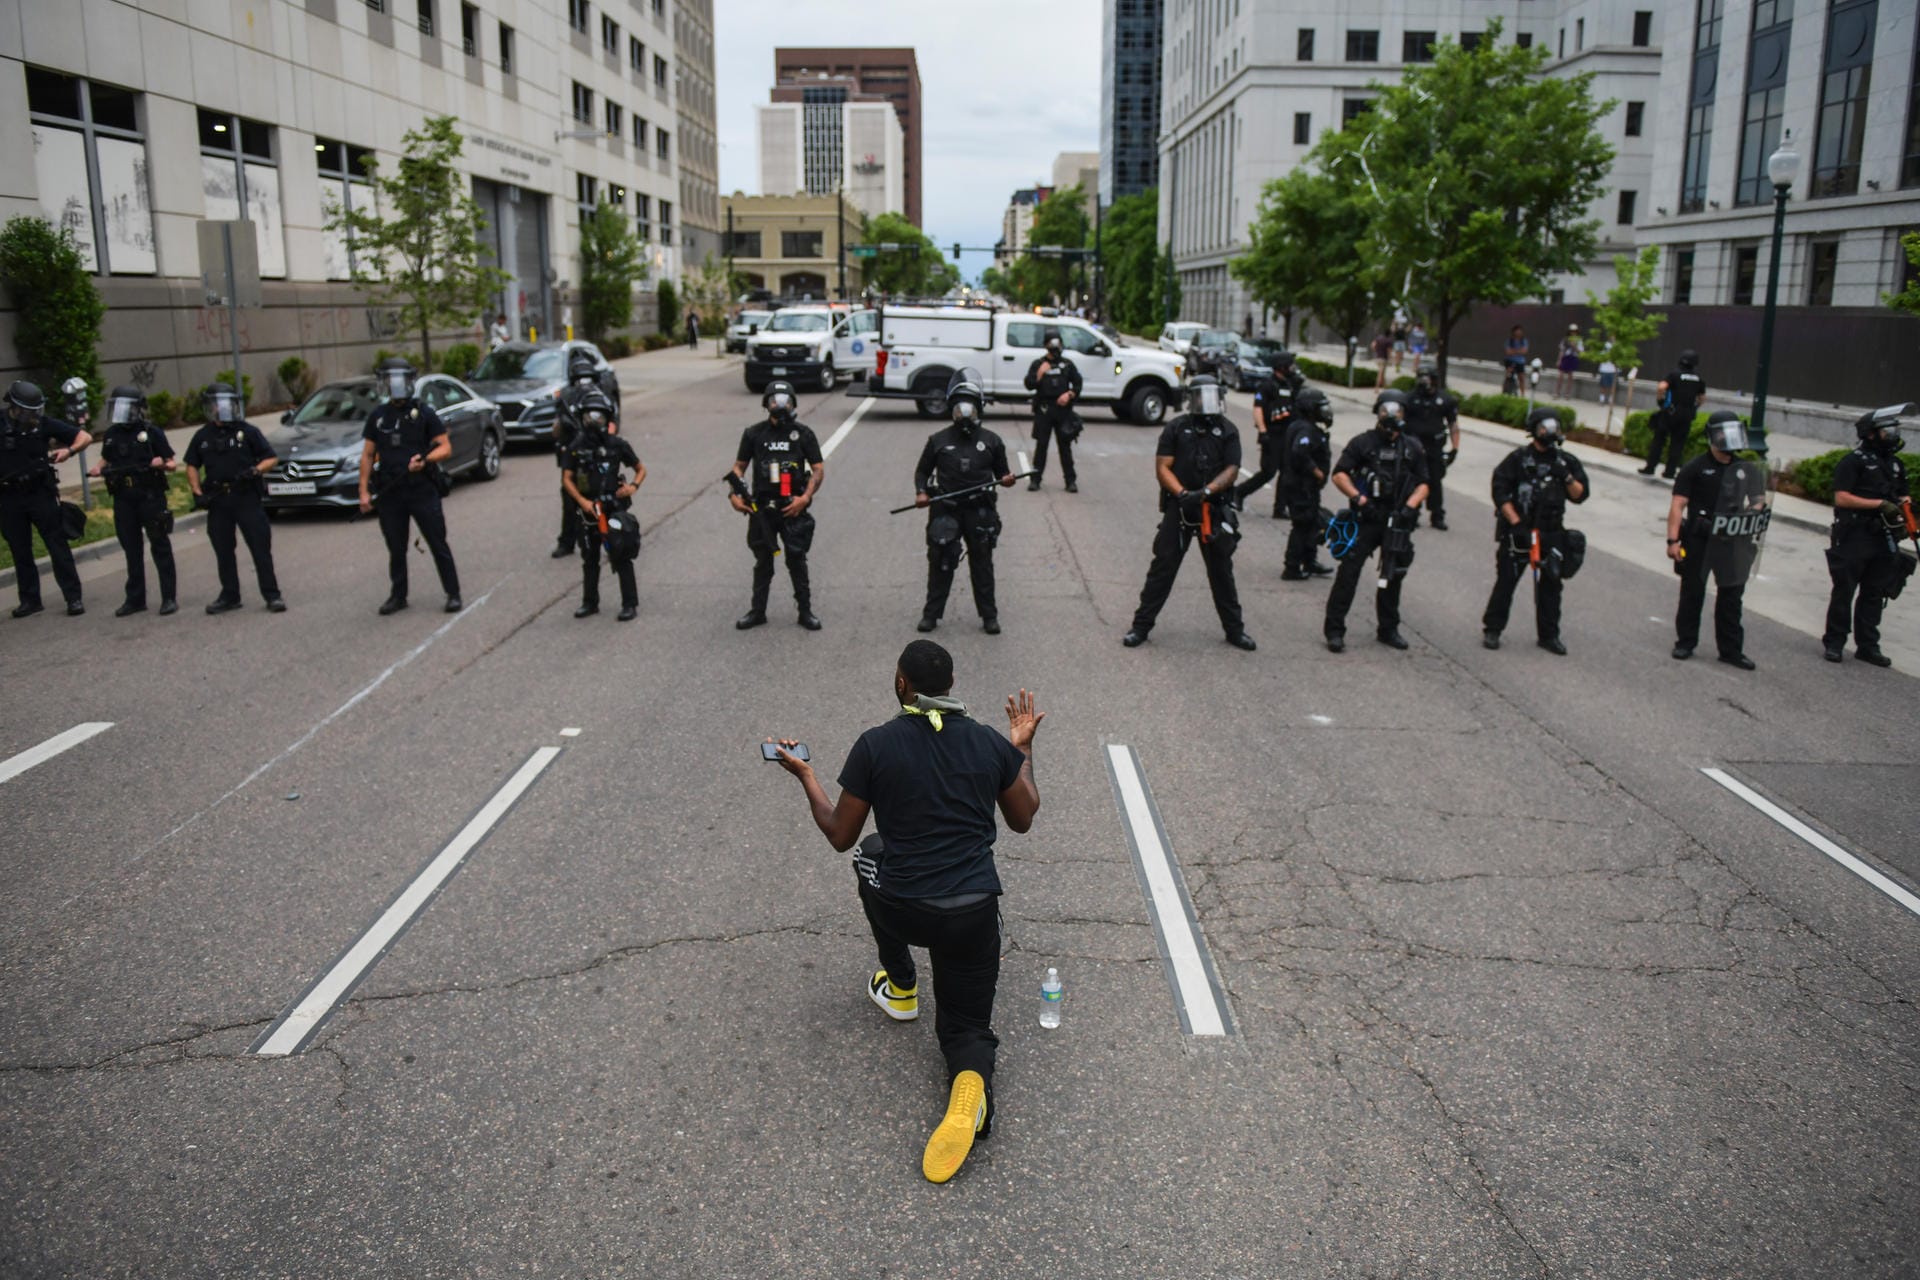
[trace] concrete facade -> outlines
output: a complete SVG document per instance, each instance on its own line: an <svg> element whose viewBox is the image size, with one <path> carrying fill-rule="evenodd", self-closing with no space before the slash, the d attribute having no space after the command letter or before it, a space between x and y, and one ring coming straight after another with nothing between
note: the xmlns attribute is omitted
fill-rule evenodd
<svg viewBox="0 0 1920 1280"><path fill-rule="evenodd" d="M922 95L915 51L910 48L775 48L775 82L800 82L821 77L849 79L859 95L872 95L892 104L904 135L901 170L902 210L915 227L924 227L922 197Z"/></svg>
<svg viewBox="0 0 1920 1280"><path fill-rule="evenodd" d="M675 97L680 134L678 164L680 182L681 260L688 271L697 269L709 255L720 257L720 217L713 0L677 0L673 14Z"/></svg>
<svg viewBox="0 0 1920 1280"><path fill-rule="evenodd" d="M1101 31L1103 42L1099 163L1101 204L1110 206L1115 199L1140 193L1157 185L1159 169L1157 142L1161 118L1162 36L1165 0L1103 0Z"/></svg>
<svg viewBox="0 0 1920 1280"><path fill-rule="evenodd" d="M649 244L653 279L677 277L680 187L669 22L674 0L611 0L605 5L565 0L499 0L468 10L450 0L384 0L380 8L345 0L82 0L61 4L32 0L0 7L0 215L48 216L69 223L107 259L98 283L109 306L100 354L106 379L177 391L199 386L231 363L225 309L204 305L195 224L246 209L260 239L265 305L240 313L242 363L261 400L285 398L273 371L285 356L300 355L325 378L361 369L379 347L405 348L410 340L348 280L345 239L325 227L331 203L368 198L355 162L369 152L390 173L406 132L436 113L456 116L466 145L461 162L488 217L497 257L515 278L499 302L520 332L559 333L576 313L579 213L590 202L619 200ZM13 377L12 311L0 312L0 379ZM650 327L652 280L636 294L636 329ZM477 324L439 341L479 339Z"/></svg>
<svg viewBox="0 0 1920 1280"><path fill-rule="evenodd" d="M849 80L826 80L803 86L789 82L775 87L773 102L756 107L756 143L761 192L768 195L808 194L822 196L843 192L863 214L905 213L905 135L892 104L877 95L859 94Z"/></svg>
<svg viewBox="0 0 1920 1280"><path fill-rule="evenodd" d="M850 200L829 195L748 195L737 192L722 199L722 223L733 228L731 241L722 236L734 272L747 289L766 289L776 297L794 301L857 296L864 280L859 259L845 258L845 288L841 286L841 245L860 242L860 211Z"/></svg>
<svg viewBox="0 0 1920 1280"><path fill-rule="evenodd" d="M1053 187L1037 187L1015 191L1003 216L1003 224L1000 238L995 247L995 265L1004 265L1020 255L1026 247L1035 212L1039 204L1053 194Z"/></svg>

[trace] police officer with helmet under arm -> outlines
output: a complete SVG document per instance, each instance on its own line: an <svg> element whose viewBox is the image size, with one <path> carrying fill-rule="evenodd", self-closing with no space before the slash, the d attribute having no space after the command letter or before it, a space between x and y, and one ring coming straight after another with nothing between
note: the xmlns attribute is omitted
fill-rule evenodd
<svg viewBox="0 0 1920 1280"><path fill-rule="evenodd" d="M1029 490L1040 490L1050 439L1057 440L1061 467L1067 493L1077 493L1077 474L1072 453L1072 443L1079 430L1077 415L1072 406L1082 392L1083 378L1072 359L1065 354L1061 336L1055 328L1045 332L1045 353L1032 363L1024 381L1026 388L1034 392L1032 437L1035 444Z"/></svg>
<svg viewBox="0 0 1920 1280"><path fill-rule="evenodd" d="M196 503L207 510L206 532L216 558L221 593L205 609L211 615L241 608L235 532L244 539L254 564L259 589L270 612L287 610L278 586L271 545L271 528L262 503L262 476L276 465L279 460L261 431L246 420L240 396L231 386L214 382L203 391L204 425L192 436L183 458Z"/></svg>
<svg viewBox="0 0 1920 1280"><path fill-rule="evenodd" d="M639 528L631 513L631 499L646 478L646 469L628 440L613 433L613 408L610 399L597 388L580 396L574 407L577 425L563 459L562 486L579 511L579 535L583 565L583 601L574 616L581 619L599 613L600 554L604 547L620 585L622 606L617 616L620 622L630 621L638 614L635 563L639 549ZM622 467L631 471L631 479L623 478Z"/></svg>
<svg viewBox="0 0 1920 1280"><path fill-rule="evenodd" d="M89 469L92 475L103 478L113 502L116 535L128 562L125 599L114 615L121 618L147 609L145 544L149 539L160 588L160 615L176 613L176 567L169 537L174 523L168 503L168 473L178 467L165 431L150 422L146 394L132 386L117 386L109 394L107 405L108 425L101 439L101 461Z"/></svg>
<svg viewBox="0 0 1920 1280"><path fill-rule="evenodd" d="M1333 485L1352 502L1358 531L1341 562L1326 607L1324 633L1327 649L1336 653L1344 651L1346 622L1366 560L1377 548L1381 552L1380 581L1376 594L1377 640L1401 651L1409 647L1399 630L1401 585L1412 558L1412 531L1428 489L1425 453L1419 442L1405 433L1406 394L1389 389L1380 393L1374 407L1376 424L1347 444L1333 470Z"/></svg>
<svg viewBox="0 0 1920 1280"><path fill-rule="evenodd" d="M45 415L45 395L36 384L22 380L14 382L7 392L4 423L0 423L0 532L13 555L19 601L12 615L18 619L42 611L39 574L32 546L32 533L38 529L47 548L50 566L64 597L68 615L83 614L82 586L70 548L61 512L55 465L87 446L93 439L85 429Z"/></svg>
<svg viewBox="0 0 1920 1280"><path fill-rule="evenodd" d="M391 356L375 369L379 392L387 398L369 415L364 429L359 488L360 511L376 510L389 555L390 594L377 611L384 617L409 607L408 539L410 525L417 527L432 556L445 596L445 612L455 613L463 607L456 565L448 542L442 502L442 486L449 483L439 465L452 455L449 432L435 410L415 397L415 371L406 359Z"/></svg>
<svg viewBox="0 0 1920 1280"><path fill-rule="evenodd" d="M1212 376L1201 375L1190 382L1191 409L1163 427L1156 451L1156 470L1162 519L1153 544L1153 557L1132 624L1121 643L1130 648L1144 644L1170 594L1180 566L1192 542L1198 537L1215 608L1229 644L1251 652L1257 645L1245 629L1232 568L1232 556L1239 537L1232 486L1238 474L1242 450L1237 429L1224 414L1224 390Z"/></svg>
<svg viewBox="0 0 1920 1280"><path fill-rule="evenodd" d="M755 558L751 607L734 625L742 630L765 625L776 552L783 547L797 606L797 623L806 630L820 631L822 623L812 610L808 555L815 532L815 521L809 510L824 478L824 460L815 432L797 419L797 398L790 382L773 380L762 395L768 417L743 431L732 472L745 480L753 499L751 505L736 493L729 498L735 509L751 517L746 541Z"/></svg>
<svg viewBox="0 0 1920 1280"><path fill-rule="evenodd" d="M985 633L1000 634L992 557L1001 526L993 486L1010 487L1015 483L1002 437L983 426L984 394L979 373L969 367L958 374L946 392L953 425L931 435L915 469L915 506L930 509L927 535L929 571L926 599L917 629L924 633L934 630L943 614L962 554L967 559L975 602Z"/></svg>
<svg viewBox="0 0 1920 1280"><path fill-rule="evenodd" d="M1419 441L1426 456L1429 490L1426 504L1431 528L1444 531L1448 528L1445 517L1443 480L1449 467L1458 455L1460 436L1457 406L1452 396L1439 386L1437 364L1422 360L1417 367L1414 388L1406 403L1406 431Z"/></svg>
<svg viewBox="0 0 1920 1280"><path fill-rule="evenodd" d="M1913 571L1913 561L1900 553L1899 542L1910 533L1909 518L1913 509L1909 478L1899 454L1905 443L1899 432L1900 418L1920 411L1914 404L1901 404L1865 413L1855 423L1859 444L1835 466L1833 480L1835 514L1827 558L1832 587L1824 635L1824 657L1831 662L1841 662L1850 624L1859 660L1886 668L1892 661L1878 648L1880 623L1886 600L1898 594Z"/></svg>
<svg viewBox="0 0 1920 1280"><path fill-rule="evenodd" d="M1483 647L1498 650L1517 585L1530 569L1535 575L1536 644L1561 657L1567 652L1560 633L1562 590L1565 574L1578 567L1564 522L1566 503L1583 503L1589 494L1587 475L1579 459L1561 451L1562 428L1556 411L1540 406L1528 416L1529 443L1512 451L1492 472L1492 496L1496 511L1496 581L1483 615Z"/></svg>

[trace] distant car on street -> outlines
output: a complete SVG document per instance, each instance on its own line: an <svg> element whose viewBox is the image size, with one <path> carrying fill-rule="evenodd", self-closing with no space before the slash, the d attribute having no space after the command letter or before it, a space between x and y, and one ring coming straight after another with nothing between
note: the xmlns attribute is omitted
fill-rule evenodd
<svg viewBox="0 0 1920 1280"><path fill-rule="evenodd" d="M264 506L268 509L357 509L363 434L367 417L385 398L376 380L370 377L332 382L321 387L264 433L280 460L265 476ZM420 378L415 395L436 412L448 429L453 456L444 464L450 473L491 481L500 475L506 432L499 407L453 376L438 373Z"/></svg>
<svg viewBox="0 0 1920 1280"><path fill-rule="evenodd" d="M1233 358L1223 365L1221 377L1234 390L1246 390L1271 373L1271 357L1285 348L1275 339L1264 338L1239 340Z"/></svg>
<svg viewBox="0 0 1920 1280"><path fill-rule="evenodd" d="M582 340L536 344L521 341L509 342L490 352L468 380L475 391L499 406L509 442L550 442L558 411L557 392L565 387L568 361L572 349L584 349L593 355L601 387L616 407L621 403L618 376L595 344Z"/></svg>
<svg viewBox="0 0 1920 1280"><path fill-rule="evenodd" d="M1188 354L1191 340L1207 328L1204 324L1189 322L1170 322L1164 326L1159 336L1158 345L1161 350L1184 356Z"/></svg>
<svg viewBox="0 0 1920 1280"><path fill-rule="evenodd" d="M726 328L724 342L726 352L743 353L747 350L748 339L760 330L765 328L775 314L770 310L742 310Z"/></svg>
<svg viewBox="0 0 1920 1280"><path fill-rule="evenodd" d="M1239 341L1238 335L1227 329L1204 329L1190 339L1188 352L1189 376L1205 374L1221 377L1226 366L1234 360Z"/></svg>

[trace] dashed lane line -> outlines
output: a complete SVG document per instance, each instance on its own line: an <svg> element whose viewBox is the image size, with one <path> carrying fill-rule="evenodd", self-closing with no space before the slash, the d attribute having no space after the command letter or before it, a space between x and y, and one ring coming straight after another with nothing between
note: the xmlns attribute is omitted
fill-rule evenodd
<svg viewBox="0 0 1920 1280"><path fill-rule="evenodd" d="M20 752L0 763L0 785L12 779L113 727L114 722L82 722L35 746Z"/></svg>
<svg viewBox="0 0 1920 1280"><path fill-rule="evenodd" d="M1703 768L1704 774L1771 819L1914 914L1920 917L1920 898L1806 824L1757 791L1718 768Z"/></svg>

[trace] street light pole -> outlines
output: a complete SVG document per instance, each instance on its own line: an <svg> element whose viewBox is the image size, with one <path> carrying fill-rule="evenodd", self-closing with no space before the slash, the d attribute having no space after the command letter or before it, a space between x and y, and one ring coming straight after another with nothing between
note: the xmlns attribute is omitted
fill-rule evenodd
<svg viewBox="0 0 1920 1280"><path fill-rule="evenodd" d="M1759 343L1758 364L1748 435L1757 451L1766 453L1765 413L1781 263L1786 205L1800 165L1800 156L1791 146L1790 131L1783 131L1779 147L1768 159L1768 175L1774 186L1774 210L1768 282Z"/></svg>

